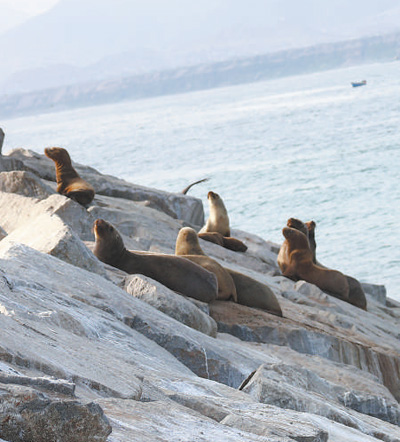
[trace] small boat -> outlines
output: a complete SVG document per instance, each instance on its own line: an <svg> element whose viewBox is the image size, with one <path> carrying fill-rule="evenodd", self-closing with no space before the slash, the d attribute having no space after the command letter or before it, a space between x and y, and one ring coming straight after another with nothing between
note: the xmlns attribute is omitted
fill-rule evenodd
<svg viewBox="0 0 400 442"><path fill-rule="evenodd" d="M359 82L353 82L351 83L353 87L357 87L362 86L367 84L367 81L365 80L363 80Z"/></svg>

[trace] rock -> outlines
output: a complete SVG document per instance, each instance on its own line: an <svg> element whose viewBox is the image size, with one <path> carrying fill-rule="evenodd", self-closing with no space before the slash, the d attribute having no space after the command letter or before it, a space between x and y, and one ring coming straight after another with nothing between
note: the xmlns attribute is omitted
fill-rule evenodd
<svg viewBox="0 0 400 442"><path fill-rule="evenodd" d="M202 311L186 298L176 293L154 280L143 275L129 275L125 281L125 289L128 293L145 302L151 305L160 311L190 327L215 338L217 332L217 324L211 317Z"/></svg>
<svg viewBox="0 0 400 442"><path fill-rule="evenodd" d="M11 233L2 241L2 245L9 243L18 242L29 246L41 252L49 254L69 263L82 268L105 276L105 272L102 264L84 244L70 227L63 223L61 219L56 215L50 215L45 213L18 228Z"/></svg>
<svg viewBox="0 0 400 442"><path fill-rule="evenodd" d="M0 384L12 384L28 386L34 387L58 393L69 396L74 396L75 384L67 381L62 380L58 380L45 377L33 377L18 375L13 375L0 372Z"/></svg>
<svg viewBox="0 0 400 442"><path fill-rule="evenodd" d="M228 306L220 302L214 302L210 307L210 314L217 322L219 331L232 334L243 340L283 345L302 353L317 355L333 361L355 366L378 377L394 396L396 400L400 400L400 385L392 381L399 378L400 368L400 354L396 331L387 329L385 336L387 346L382 345L381 338L381 327L387 328L386 321L359 309L335 298L329 297L333 307L337 306L337 310L329 310L325 312L316 308L312 309L308 306L294 305L280 297L283 314L283 318L279 318L262 311L248 308L234 304ZM381 309L380 316L384 315Z"/></svg>
<svg viewBox="0 0 400 442"><path fill-rule="evenodd" d="M0 191L3 192L13 193L25 196L27 196L39 199L44 199L54 193L50 186L47 186L42 180L32 173L27 171L13 171L9 172L0 172Z"/></svg>
<svg viewBox="0 0 400 442"><path fill-rule="evenodd" d="M0 226L0 241L7 236L7 234L5 230Z"/></svg>
<svg viewBox="0 0 400 442"><path fill-rule="evenodd" d="M384 305L386 305L386 295L387 295L385 286L381 285L365 283L363 282L361 285L365 293L372 297L378 302L379 302Z"/></svg>
<svg viewBox="0 0 400 442"><path fill-rule="evenodd" d="M208 442L212 441L235 442L265 442L265 438L248 432L222 425L187 408L171 402L167 404L163 401L142 402L126 401L111 399L104 399L99 402L107 415L113 428L113 439L120 441L158 442L173 441L185 441ZM275 439L270 438L267 442L289 442L291 440Z"/></svg>
<svg viewBox="0 0 400 442"><path fill-rule="evenodd" d="M93 220L101 218L115 226L120 233L135 240L141 250L157 251L167 253L174 253L177 234L182 226L181 222L168 216L164 213L158 211L148 207L143 206L129 200L125 200L120 198L112 198L99 195L95 199L95 205L89 208L88 212Z"/></svg>
<svg viewBox="0 0 400 442"><path fill-rule="evenodd" d="M262 436L270 438L278 437L300 442L328 442L328 432L320 428L308 420L303 414L299 413L284 411L272 407L260 410L255 409L247 411L242 411L237 414L230 414L221 421L222 424ZM290 424L287 423L290 418Z"/></svg>
<svg viewBox="0 0 400 442"><path fill-rule="evenodd" d="M78 164L73 161L72 163L77 172L80 176L94 187L96 194L127 199L134 201L150 201L154 207L170 216L172 215L177 218L198 226L202 225L204 221L204 215L203 206L201 200L190 196L176 193L171 193L133 184L121 179L108 175L103 175L94 169L89 167ZM23 162L28 169L40 177L47 180L55 181L55 171L54 164L43 155L38 154L29 150L21 149L14 149L8 155L8 159L15 159Z"/></svg>
<svg viewBox="0 0 400 442"><path fill-rule="evenodd" d="M86 441L91 442L106 441L107 437L111 432L111 427L100 406L94 403L82 404L77 401L54 399L43 393L28 387L0 384L0 408L1 436L11 442L47 442L51 440L70 442Z"/></svg>
<svg viewBox="0 0 400 442"><path fill-rule="evenodd" d="M384 427L379 419L383 418L388 421L392 421L395 425L387 425L387 431L393 437L396 426L399 425L399 408L397 403L390 394L386 394L389 399L389 405L385 399L371 396L367 397L360 392L347 392L339 383L334 386L311 371L298 366L289 366L285 364L263 364L240 388L260 402L280 407L284 409L290 409L320 415L332 420L357 429L374 437L379 437L379 432ZM360 408L360 404L364 405L364 410L357 410L379 418L364 419L359 414L346 408L345 399L349 395L354 397L358 395L358 400L351 404L351 400L347 402L347 406L352 405L357 405L351 408Z"/></svg>
<svg viewBox="0 0 400 442"><path fill-rule="evenodd" d="M249 233L236 230L232 233L249 247L245 253L236 253L208 242L203 248L224 267L240 272L270 287L281 305L283 318L235 303L218 301L209 305L184 298L138 275L134 276L134 292L150 303L129 294L122 289L129 275L102 263L100 269L76 267L89 265L93 240L92 228L95 217L100 216L118 226L128 249L173 253L177 232L189 222L199 201L133 185L112 177L107 177L88 167L77 165L79 173L106 193L120 195L124 198L98 194L87 210L55 192L54 167L50 160L34 152L17 150L8 157L0 157L0 166L25 171L1 174L4 187L0 194L1 225L9 236L0 241L0 387L5 396L17 398L22 390L45 410L75 408L84 417L82 429L92 417L85 404L96 403L103 408L114 431L107 442L184 440L197 441L263 441L284 442L322 440L333 442L399 442L400 360L400 302L384 298L384 288L374 285L364 286L368 299L368 311L364 311L331 296L303 281L293 282L280 275L276 266L276 256L279 246ZM42 252L15 241L24 241ZM12 441L0 431L0 439ZM60 419L61 428L68 423Z"/></svg>

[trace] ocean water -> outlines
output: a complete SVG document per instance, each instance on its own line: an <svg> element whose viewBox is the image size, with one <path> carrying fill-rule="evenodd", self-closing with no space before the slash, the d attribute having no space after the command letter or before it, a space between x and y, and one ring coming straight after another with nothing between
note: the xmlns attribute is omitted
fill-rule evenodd
<svg viewBox="0 0 400 442"><path fill-rule="evenodd" d="M45 114L0 121L6 133L4 152L22 146L42 153L45 146L61 146L67 148L75 161L93 166L103 173L112 174L142 185L178 192L191 182L206 177L210 180L194 187L188 193L203 200L207 214L207 191L212 190L221 195L228 210L232 227L246 230L278 243L282 242L282 229L289 217L316 221L317 258L325 265L342 271L363 281L385 285L391 298L400 300L400 239L398 221L400 217L400 62L361 66L229 87ZM364 79L368 82L364 87L352 88L350 82Z"/></svg>

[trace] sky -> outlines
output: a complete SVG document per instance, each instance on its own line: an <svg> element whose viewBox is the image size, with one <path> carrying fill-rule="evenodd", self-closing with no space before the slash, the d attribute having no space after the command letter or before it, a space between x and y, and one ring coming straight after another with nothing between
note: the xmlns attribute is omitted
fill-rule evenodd
<svg viewBox="0 0 400 442"><path fill-rule="evenodd" d="M58 0L0 0L0 6L5 6L11 9L28 14L33 16L44 12L50 8L58 2Z"/></svg>

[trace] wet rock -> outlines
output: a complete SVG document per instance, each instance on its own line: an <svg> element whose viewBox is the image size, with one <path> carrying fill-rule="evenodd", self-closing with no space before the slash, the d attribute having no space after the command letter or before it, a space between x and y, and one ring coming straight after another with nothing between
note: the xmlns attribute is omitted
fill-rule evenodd
<svg viewBox="0 0 400 442"><path fill-rule="evenodd" d="M154 280L143 275L129 275L125 281L125 290L130 294L153 306L158 310L186 325L210 336L215 337L217 333L217 323L207 314L206 314L193 303L181 295L176 293Z"/></svg>

